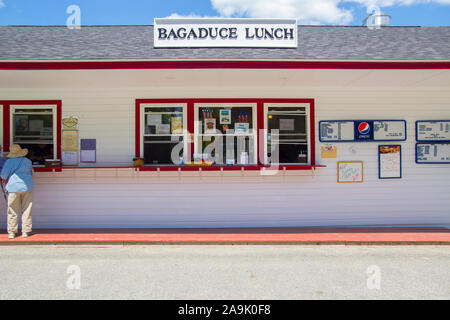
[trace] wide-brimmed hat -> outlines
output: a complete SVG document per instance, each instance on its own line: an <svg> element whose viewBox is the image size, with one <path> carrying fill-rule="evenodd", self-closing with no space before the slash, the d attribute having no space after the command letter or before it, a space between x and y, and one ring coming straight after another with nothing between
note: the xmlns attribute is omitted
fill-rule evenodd
<svg viewBox="0 0 450 320"><path fill-rule="evenodd" d="M12 158L23 157L27 155L28 153L28 149L23 149L17 144L12 144L10 148L10 152L7 156L7 158Z"/></svg>

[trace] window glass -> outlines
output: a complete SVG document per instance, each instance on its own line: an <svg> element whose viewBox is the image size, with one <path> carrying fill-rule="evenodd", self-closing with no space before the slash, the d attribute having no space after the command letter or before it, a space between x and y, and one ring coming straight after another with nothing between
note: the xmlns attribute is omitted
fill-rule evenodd
<svg viewBox="0 0 450 320"><path fill-rule="evenodd" d="M28 109L24 108L15 108L13 115L13 143L18 144L23 148L27 148L29 151L27 157L35 164L45 165L45 159L54 159L53 120L53 109L38 109L32 108Z"/></svg>
<svg viewBox="0 0 450 320"><path fill-rule="evenodd" d="M268 137L267 154L275 163L296 164L308 163L308 151L307 116L305 107L268 107ZM278 161L276 160L278 156Z"/></svg>
<svg viewBox="0 0 450 320"><path fill-rule="evenodd" d="M184 149L182 148L184 139L183 134L183 107L144 107L144 164L157 165L163 164L168 165L179 164L183 155Z"/></svg>
<svg viewBox="0 0 450 320"><path fill-rule="evenodd" d="M254 130L254 119L253 108L250 106L224 106L203 106L198 108L198 120L196 128L197 136L196 154L194 154L194 160L200 159L213 161L217 165L245 165L256 164L256 153L255 149L256 143L256 130Z"/></svg>

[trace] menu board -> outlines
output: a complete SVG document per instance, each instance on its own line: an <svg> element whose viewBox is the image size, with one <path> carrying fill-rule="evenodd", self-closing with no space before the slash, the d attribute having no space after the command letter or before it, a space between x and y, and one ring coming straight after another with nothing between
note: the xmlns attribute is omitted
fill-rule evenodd
<svg viewBox="0 0 450 320"><path fill-rule="evenodd" d="M338 183L362 183L363 181L363 162L359 161L345 161L343 162L338 162Z"/></svg>
<svg viewBox="0 0 450 320"><path fill-rule="evenodd" d="M406 121L402 120L337 120L335 121L319 121L319 140L322 142L359 142L363 141L367 142L376 141L406 141Z"/></svg>
<svg viewBox="0 0 450 320"><path fill-rule="evenodd" d="M416 143L416 163L441 164L450 163L450 143Z"/></svg>
<svg viewBox="0 0 450 320"><path fill-rule="evenodd" d="M380 120L382 121L373 121L374 133L374 141L383 141L394 140L392 141L406 140L406 121L402 120L390 120L386 121Z"/></svg>
<svg viewBox="0 0 450 320"><path fill-rule="evenodd" d="M416 121L416 141L450 141L450 120L443 120L439 121Z"/></svg>
<svg viewBox="0 0 450 320"><path fill-rule="evenodd" d="M393 179L402 177L401 156L401 145L386 145L384 146L379 146L379 179Z"/></svg>
<svg viewBox="0 0 450 320"><path fill-rule="evenodd" d="M320 142L335 142L354 141L354 121L322 121L319 123L320 137Z"/></svg>

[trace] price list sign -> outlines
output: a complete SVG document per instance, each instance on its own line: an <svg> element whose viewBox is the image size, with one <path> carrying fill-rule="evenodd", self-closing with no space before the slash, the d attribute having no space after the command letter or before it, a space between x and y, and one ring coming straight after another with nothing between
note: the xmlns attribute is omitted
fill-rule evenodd
<svg viewBox="0 0 450 320"><path fill-rule="evenodd" d="M424 142L426 141L431 142L446 141L450 141L450 120L442 120L438 121L416 121L416 140L420 142Z"/></svg>
<svg viewBox="0 0 450 320"><path fill-rule="evenodd" d="M320 129L320 142L337 142L354 141L354 121L321 121L319 125Z"/></svg>
<svg viewBox="0 0 450 320"><path fill-rule="evenodd" d="M321 142L362 142L385 141L406 141L406 120L335 120L333 121L320 121L319 123L320 137L319 138Z"/></svg>
<svg viewBox="0 0 450 320"><path fill-rule="evenodd" d="M450 143L416 143L416 163L441 164L446 164L450 163Z"/></svg>
<svg viewBox="0 0 450 320"><path fill-rule="evenodd" d="M406 140L406 121L400 120L395 120L391 121L374 121L373 125L374 127L374 140L379 141L399 141Z"/></svg>

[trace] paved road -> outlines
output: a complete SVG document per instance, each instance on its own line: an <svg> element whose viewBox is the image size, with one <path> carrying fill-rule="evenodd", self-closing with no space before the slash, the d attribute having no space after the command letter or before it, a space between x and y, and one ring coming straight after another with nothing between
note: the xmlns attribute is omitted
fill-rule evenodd
<svg viewBox="0 0 450 320"><path fill-rule="evenodd" d="M0 246L0 299L222 299L446 299L450 299L450 246L300 246L294 245L206 246L111 246L107 247L91 246L78 247L56 246Z"/></svg>

